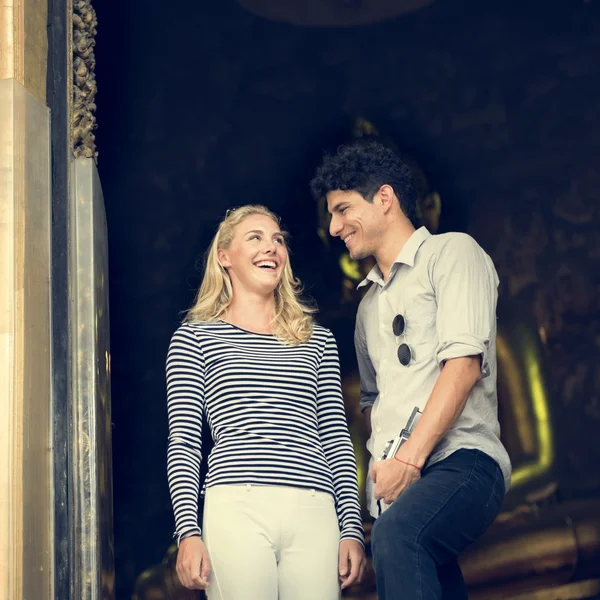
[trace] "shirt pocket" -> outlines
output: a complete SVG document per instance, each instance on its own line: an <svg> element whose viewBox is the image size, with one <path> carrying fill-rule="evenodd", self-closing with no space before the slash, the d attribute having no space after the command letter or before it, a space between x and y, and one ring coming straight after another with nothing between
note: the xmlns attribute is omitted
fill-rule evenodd
<svg viewBox="0 0 600 600"><path fill-rule="evenodd" d="M404 335L400 339L414 349L414 358L418 363L432 358L438 343L437 338L436 320L437 316L437 306L433 292L424 286L416 285L409 287L406 291L404 313L406 326Z"/></svg>

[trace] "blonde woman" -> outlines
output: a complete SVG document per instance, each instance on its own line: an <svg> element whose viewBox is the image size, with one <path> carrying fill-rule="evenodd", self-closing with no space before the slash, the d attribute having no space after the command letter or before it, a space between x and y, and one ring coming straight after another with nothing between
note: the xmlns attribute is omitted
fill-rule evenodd
<svg viewBox="0 0 600 600"><path fill-rule="evenodd" d="M312 309L301 303L299 282L293 275L288 258L285 233L281 231L278 217L263 206L249 205L230 211L219 227L208 252L204 277L195 303L172 338L167 359L167 381L169 426L168 473L179 547L177 573L185 588L206 589L209 600L335 600L342 589L361 579L365 563L356 464L344 414L337 347L331 332L313 322ZM209 457L202 531L197 518L202 423L205 419L209 424L215 444Z"/></svg>

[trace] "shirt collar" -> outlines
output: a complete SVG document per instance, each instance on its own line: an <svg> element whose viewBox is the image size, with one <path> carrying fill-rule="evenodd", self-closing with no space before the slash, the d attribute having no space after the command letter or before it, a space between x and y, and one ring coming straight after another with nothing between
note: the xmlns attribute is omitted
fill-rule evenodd
<svg viewBox="0 0 600 600"><path fill-rule="evenodd" d="M393 265L401 263L413 267L415 263L416 255L420 247L432 234L423 226L416 230L407 241L402 248ZM357 287L357 289L367 285L369 281L378 283L384 286L383 276L379 266L375 265Z"/></svg>

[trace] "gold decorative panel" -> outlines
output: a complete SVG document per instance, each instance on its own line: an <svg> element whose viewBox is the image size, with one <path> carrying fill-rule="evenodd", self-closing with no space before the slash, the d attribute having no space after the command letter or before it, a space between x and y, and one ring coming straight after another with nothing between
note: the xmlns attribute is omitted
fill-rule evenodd
<svg viewBox="0 0 600 600"><path fill-rule="evenodd" d="M53 525L51 413L50 242L50 164L49 111L41 102L14 79L0 80L0 599L53 599Z"/></svg>

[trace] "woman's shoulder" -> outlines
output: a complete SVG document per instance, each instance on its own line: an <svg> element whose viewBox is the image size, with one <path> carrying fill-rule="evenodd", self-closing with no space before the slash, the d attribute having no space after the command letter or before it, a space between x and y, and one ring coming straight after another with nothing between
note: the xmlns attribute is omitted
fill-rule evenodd
<svg viewBox="0 0 600 600"><path fill-rule="evenodd" d="M174 338L179 337L195 338L196 340L200 340L208 336L213 336L214 334L223 333L227 330L226 324L221 321L185 321L177 328L173 335Z"/></svg>
<svg viewBox="0 0 600 600"><path fill-rule="evenodd" d="M333 334L331 330L315 322L313 325L313 332L310 340L319 343L324 343L330 338L334 338Z"/></svg>
<svg viewBox="0 0 600 600"><path fill-rule="evenodd" d="M327 335L331 334L331 330L318 323L319 322L315 321L313 323L313 335L317 334L319 335L323 335L327 336Z"/></svg>

